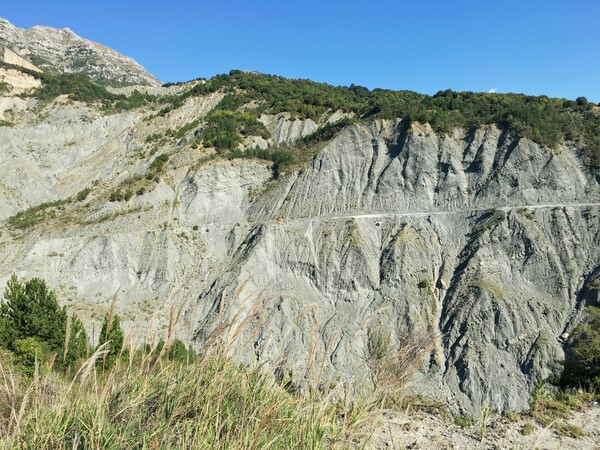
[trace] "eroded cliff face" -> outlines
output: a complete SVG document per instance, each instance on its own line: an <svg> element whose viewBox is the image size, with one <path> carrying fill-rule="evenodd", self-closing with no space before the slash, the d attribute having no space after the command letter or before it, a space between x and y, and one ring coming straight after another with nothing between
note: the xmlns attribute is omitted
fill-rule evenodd
<svg viewBox="0 0 600 450"><path fill-rule="evenodd" d="M369 328L381 325L399 339L418 329L434 329L440 335L438 345L422 366L416 388L422 393L445 399L452 405L476 414L483 405L502 411L527 408L533 380L546 378L563 354L559 336L570 331L582 307L591 299L599 264L598 185L579 158L577 149L566 146L551 153L492 126L467 134L457 130L453 136L438 136L425 127L408 127L399 122L379 122L349 127L317 154L308 168L250 206L249 217L258 224L238 251L234 267L200 296L200 304L220 306L220 295L233 299L238 285L255 294L244 301L248 304L262 294L259 335L251 342L258 357L286 360L300 379L305 373L312 345L317 345L320 362L342 376L366 376L364 360ZM244 320L243 302L226 307L232 320ZM207 322L204 310L198 319L202 330ZM268 223L268 217L284 218L282 223Z"/></svg>
<svg viewBox="0 0 600 450"><path fill-rule="evenodd" d="M108 115L63 98L48 106L15 97L2 98L0 113L15 125L0 128L0 202L4 219L29 206L74 195L85 187L93 187L88 199L66 207L59 216L21 232L2 223L0 242L0 285L14 272L23 277L43 276L58 291L63 302L83 318L89 328L102 318L115 294L119 311L133 338L141 341L167 328L170 307L177 311L177 334L201 350L208 335L218 326L231 322L227 334L239 336L234 346L237 357L285 366L300 386L317 366L330 379L369 379L365 358L369 331L377 327L398 340L420 329L437 333L434 350L424 358L412 386L418 392L475 415L484 404L501 411L526 409L534 380L547 377L556 360L564 356L559 336L573 328L583 307L597 296L600 255L599 235L600 189L577 148L566 144L550 152L495 126L438 136L427 126L392 120L351 125L323 145L306 166L274 180L270 163L253 160L219 160L190 145L197 129L180 138L149 144L149 135L177 128L206 115L222 98L221 94L188 99L183 106L161 117L144 110ZM161 153L173 154L165 171L151 189L124 202L108 202L108 195L129 179L145 176L154 157ZM273 134L272 143L292 142L322 125L311 121L294 121L281 115L261 118Z"/></svg>

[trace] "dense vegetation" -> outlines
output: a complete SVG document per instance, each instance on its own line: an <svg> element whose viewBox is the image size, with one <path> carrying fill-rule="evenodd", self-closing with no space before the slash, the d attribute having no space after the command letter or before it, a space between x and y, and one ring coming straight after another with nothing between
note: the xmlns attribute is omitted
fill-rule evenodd
<svg viewBox="0 0 600 450"><path fill-rule="evenodd" d="M203 141L204 145L208 147L214 147L219 150L222 149L235 149L241 141L243 136L259 136L265 139L269 138L270 134L264 125L257 118L253 113L244 111L244 112L221 109L215 109L209 113L206 119L206 126L204 130Z"/></svg>
<svg viewBox="0 0 600 450"><path fill-rule="evenodd" d="M103 103L104 107L119 110L133 109L158 100L156 96L145 94L135 91L130 95L116 94L110 92L103 86L96 83L84 74L75 73L52 74L45 72L40 72L9 64L0 61L0 67L15 69L31 76L41 81L41 86L33 92L33 96L41 100L45 101L54 99L60 95L67 95L70 99L88 103L97 102Z"/></svg>
<svg viewBox="0 0 600 450"><path fill-rule="evenodd" d="M203 144L221 149L235 149L244 135L268 136L268 132L257 119L260 114L287 112L293 117L319 120L326 112L341 111L351 113L361 120L376 118L390 119L397 118L429 124L439 132L447 132L455 127L467 128L489 124L496 124L510 128L520 135L547 147L553 147L565 140L573 141L582 147L594 169L600 170L600 114L595 106L582 96L574 101L540 96L444 91L431 96L411 92L379 89L370 90L360 86L338 87L302 79L293 79L236 70L206 80L200 80L185 93L161 98L136 91L128 96L112 93L81 74L64 74L56 75L34 71L1 62L2 67L14 68L42 80L42 85L33 95L45 101L66 93L72 99L88 102L101 102L105 108L120 110L135 108L151 103L167 103L158 114L163 115L181 106L187 97L211 94L218 91L228 93L215 111L208 115Z"/></svg>
<svg viewBox="0 0 600 450"><path fill-rule="evenodd" d="M204 95L219 91L228 91L227 108L234 109L250 102L256 103L255 114L289 112L295 117L317 120L326 112L339 110L355 114L360 119L382 118L387 119L397 118L424 123L430 123L436 131L446 132L455 127L468 128L488 124L497 124L508 127L520 135L548 147L556 146L564 139L576 142L583 147L594 168L600 169L600 115L595 106L582 97L574 101L541 96L537 97L518 94L506 94L441 91L433 96L429 96L408 91L395 91L379 89L369 90L361 86L336 87L321 83L232 70L229 74L218 75L205 82L200 82L181 97Z"/></svg>

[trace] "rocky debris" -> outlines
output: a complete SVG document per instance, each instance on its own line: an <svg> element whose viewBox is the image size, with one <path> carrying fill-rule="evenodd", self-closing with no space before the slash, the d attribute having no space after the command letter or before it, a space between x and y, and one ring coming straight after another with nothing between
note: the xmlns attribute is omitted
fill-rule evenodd
<svg viewBox="0 0 600 450"><path fill-rule="evenodd" d="M109 48L82 38L67 28L62 29L40 26L36 26L29 29L22 29L14 26L5 19L0 18L0 54L5 62L18 64L18 61L27 60L29 68L34 67L52 73L82 73L101 84L113 86L143 85L158 86L162 84L131 58L123 55Z"/></svg>

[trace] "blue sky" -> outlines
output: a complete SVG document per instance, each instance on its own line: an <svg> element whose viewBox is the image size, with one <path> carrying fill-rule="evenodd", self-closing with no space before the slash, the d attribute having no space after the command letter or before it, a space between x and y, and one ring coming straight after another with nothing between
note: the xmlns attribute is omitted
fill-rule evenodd
<svg viewBox="0 0 600 450"><path fill-rule="evenodd" d="M406 89L431 94L443 89L508 92L571 98L582 96L600 103L600 1L514 0L377 1L349 0L342 1L310 0L291 2L283 0L247 1L238 0L220 1L62 1L18 0L0 5L0 15L19 27L27 28L37 24L58 27L68 27L83 37L102 43L132 57L162 81L182 81L227 72L231 69L244 69L296 78L305 78L337 85L357 84L372 88Z"/></svg>

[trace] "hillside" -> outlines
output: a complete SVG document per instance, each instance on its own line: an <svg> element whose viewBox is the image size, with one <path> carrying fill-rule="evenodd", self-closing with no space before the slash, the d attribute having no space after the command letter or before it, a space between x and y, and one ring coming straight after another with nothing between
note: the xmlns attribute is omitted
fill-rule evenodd
<svg viewBox="0 0 600 450"><path fill-rule="evenodd" d="M198 349L223 322L233 322L241 336L236 353L242 360L282 365L299 387L308 381L307 368L316 363L331 380L370 379L365 359L373 335L381 334L395 347L422 333L436 338L412 382L412 390L426 398L443 399L452 412L479 415L484 404L499 412L527 410L536 380L548 378L564 355L565 333L571 333L589 305L597 304L600 269L599 108L582 98L575 101L513 94L485 94L443 91L432 97L406 91L368 90L359 86L341 87L240 71L169 86L108 91L81 74L40 72L6 63L0 67L0 286L15 272L22 278L43 277L59 294L59 298L91 328L105 315L113 296L118 296L117 308L132 336L141 342L149 335L164 332L170 308L180 311L177 335Z"/></svg>

